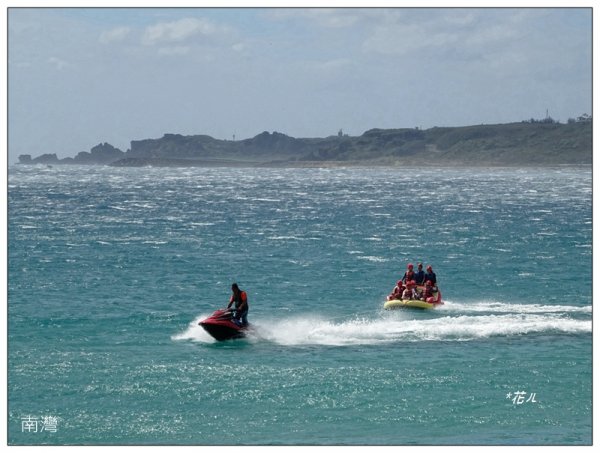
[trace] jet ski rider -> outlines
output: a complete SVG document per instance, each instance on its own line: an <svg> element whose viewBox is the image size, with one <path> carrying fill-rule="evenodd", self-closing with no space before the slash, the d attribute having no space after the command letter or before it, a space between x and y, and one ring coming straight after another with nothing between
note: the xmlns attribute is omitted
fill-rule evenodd
<svg viewBox="0 0 600 453"><path fill-rule="evenodd" d="M228 309L235 303L235 309L234 322L243 327L248 325L247 317L249 308L247 297L247 293L239 288L237 283L233 283L231 287L233 293L230 299L229 303L227 307Z"/></svg>

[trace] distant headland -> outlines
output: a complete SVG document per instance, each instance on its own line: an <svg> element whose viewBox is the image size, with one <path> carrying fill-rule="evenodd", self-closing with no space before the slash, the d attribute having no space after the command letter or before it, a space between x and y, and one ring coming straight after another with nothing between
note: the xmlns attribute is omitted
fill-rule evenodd
<svg viewBox="0 0 600 453"><path fill-rule="evenodd" d="M107 143L95 145L89 152L81 152L74 157L60 159L54 154L44 154L34 158L30 155L19 155L19 164L45 164L108 165L118 167L156 166L161 167L220 166L350 166L355 165L388 166L435 165L440 166L523 166L588 165L592 163L592 117L586 115L563 124L551 120L532 120L516 123L454 127L435 127L424 130L417 128L385 129L371 129L359 136L348 136L342 132L325 138L296 138L277 132L263 132L252 138L237 141L216 139L207 135L193 135L165 134L162 138L131 141L131 148L124 152Z"/></svg>

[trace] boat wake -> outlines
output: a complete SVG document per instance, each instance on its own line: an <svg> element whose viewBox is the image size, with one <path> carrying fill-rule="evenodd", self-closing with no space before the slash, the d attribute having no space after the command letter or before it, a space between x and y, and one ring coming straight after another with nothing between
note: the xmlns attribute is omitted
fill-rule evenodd
<svg viewBox="0 0 600 453"><path fill-rule="evenodd" d="M319 345L341 346L360 345L373 345L400 342L445 341L469 341L502 336L507 337L537 334L541 335L584 334L592 332L591 307L505 304L496 302L468 304L447 302L444 306L434 311L420 312L409 310L398 310L377 312L366 315L352 315L342 318L327 318L318 314L286 317L282 319L251 317L252 328L246 341L266 341L288 346ZM211 343L215 342L197 323L207 315L197 316L184 332L174 335L172 339Z"/></svg>
<svg viewBox="0 0 600 453"><path fill-rule="evenodd" d="M458 312L473 313L519 313L528 314L559 313L563 314L586 313L592 313L592 306L549 305L535 304L511 304L493 301L483 301L475 303L458 303L452 302L446 303L448 309L454 313Z"/></svg>

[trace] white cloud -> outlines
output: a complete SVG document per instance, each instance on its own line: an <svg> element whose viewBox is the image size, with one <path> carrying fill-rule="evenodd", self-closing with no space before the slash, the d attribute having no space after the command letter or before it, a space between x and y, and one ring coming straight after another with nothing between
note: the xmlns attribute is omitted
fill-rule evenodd
<svg viewBox="0 0 600 453"><path fill-rule="evenodd" d="M72 65L68 62L57 57L52 56L48 58L47 62L58 70L62 70L67 67L71 66Z"/></svg>
<svg viewBox="0 0 600 453"><path fill-rule="evenodd" d="M412 17L403 12L388 15L381 21L374 23L363 44L363 51L380 53L403 55L415 51L432 50L439 54L449 50L454 51L459 48L463 52L478 54L495 51L498 46L505 48L518 43L525 30L522 23L524 16L518 11L475 11L467 9L446 10L444 14L434 14L421 11Z"/></svg>
<svg viewBox="0 0 600 453"><path fill-rule="evenodd" d="M351 27L359 21L359 16L356 10L348 9L339 9L317 8L306 11L306 16L312 18L321 26L329 28L342 28Z"/></svg>
<svg viewBox="0 0 600 453"><path fill-rule="evenodd" d="M121 41L126 38L131 31L129 27L118 27L116 28L102 32L99 38L99 42L103 44L108 44L108 43Z"/></svg>
<svg viewBox="0 0 600 453"><path fill-rule="evenodd" d="M219 27L207 20L194 18L186 18L171 22L161 23L147 27L142 37L142 43L146 45L154 45L166 43L170 43L183 42L194 36L201 35L211 35L219 31Z"/></svg>
<svg viewBox="0 0 600 453"><path fill-rule="evenodd" d="M283 9L273 9L267 10L267 16L273 19L280 20L299 20L306 19L324 28L344 28L354 26L360 19L362 14L361 10L357 10L350 8L343 8L339 9L325 8L293 9L281 8Z"/></svg>
<svg viewBox="0 0 600 453"><path fill-rule="evenodd" d="M371 35L363 42L363 49L368 52L375 52L385 54L404 54L425 48L432 47L443 47L457 43L459 39L457 31L446 31L440 28L433 27L428 24L418 23L383 23L373 28Z"/></svg>
<svg viewBox="0 0 600 453"><path fill-rule="evenodd" d="M234 44L230 47L235 51L238 52L244 52L248 47L249 46L245 43L243 42L239 42Z"/></svg>
<svg viewBox="0 0 600 453"><path fill-rule="evenodd" d="M190 50L190 46L170 46L166 47L160 47L157 51L159 55L168 56L175 56L184 55L188 54Z"/></svg>
<svg viewBox="0 0 600 453"><path fill-rule="evenodd" d="M457 10L454 14L450 14L443 16L442 20L451 26L456 27L458 26L461 27L469 26L475 23L476 19L476 14L470 10Z"/></svg>
<svg viewBox="0 0 600 453"><path fill-rule="evenodd" d="M328 61L313 62L308 64L307 68L315 72L315 73L323 76L336 74L340 71L344 71L352 65L352 61L347 58L337 58L339 59L326 60Z"/></svg>

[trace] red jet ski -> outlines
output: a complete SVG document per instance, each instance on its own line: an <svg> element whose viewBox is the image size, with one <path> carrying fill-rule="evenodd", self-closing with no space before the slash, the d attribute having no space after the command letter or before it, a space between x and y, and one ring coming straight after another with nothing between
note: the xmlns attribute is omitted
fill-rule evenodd
<svg viewBox="0 0 600 453"><path fill-rule="evenodd" d="M199 325L209 334L214 338L219 341L245 337L245 332L249 326L242 327L233 320L234 310L226 309L221 309L216 311L209 317L199 322Z"/></svg>

